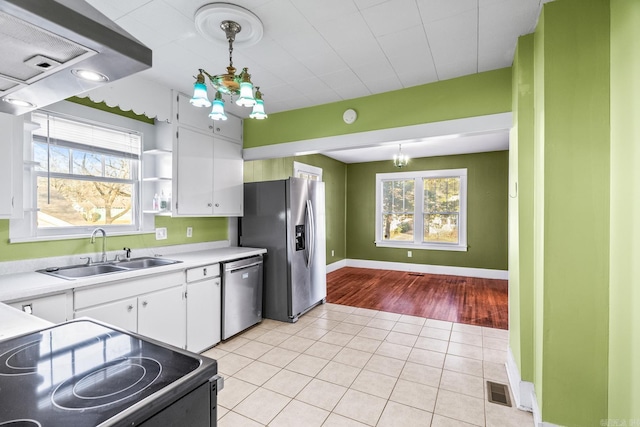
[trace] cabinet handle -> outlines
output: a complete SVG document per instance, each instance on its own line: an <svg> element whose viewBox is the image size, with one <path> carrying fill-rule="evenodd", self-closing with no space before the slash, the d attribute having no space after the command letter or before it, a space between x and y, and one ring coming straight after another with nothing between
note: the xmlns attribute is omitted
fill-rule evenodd
<svg viewBox="0 0 640 427"><path fill-rule="evenodd" d="M143 301L142 304L143 307L145 307L149 304L148 303L147 301Z"/></svg>
<svg viewBox="0 0 640 427"><path fill-rule="evenodd" d="M221 204L217 203L216 202L215 207L219 207L220 205Z"/></svg>
<svg viewBox="0 0 640 427"><path fill-rule="evenodd" d="M128 305L127 307L127 311L129 311L129 312L133 310L133 305Z"/></svg>
<svg viewBox="0 0 640 427"><path fill-rule="evenodd" d="M220 126L219 128L218 126L215 130L216 132L220 132L221 130Z"/></svg>
<svg viewBox="0 0 640 427"><path fill-rule="evenodd" d="M212 203L208 203L207 207L208 205L208 207L212 207Z"/></svg>
<svg viewBox="0 0 640 427"><path fill-rule="evenodd" d="M208 129L209 127L209 129L213 129L213 125L209 125Z"/></svg>
<svg viewBox="0 0 640 427"><path fill-rule="evenodd" d="M203 271L203 275L206 276L207 274L207 268L204 268Z"/></svg>

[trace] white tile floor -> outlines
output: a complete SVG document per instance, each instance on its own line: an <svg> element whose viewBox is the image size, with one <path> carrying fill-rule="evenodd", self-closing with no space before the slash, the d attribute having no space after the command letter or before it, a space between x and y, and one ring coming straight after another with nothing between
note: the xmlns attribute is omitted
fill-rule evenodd
<svg viewBox="0 0 640 427"><path fill-rule="evenodd" d="M218 395L219 427L271 426L276 427L400 426L404 427L423 426L533 426L531 413L487 402L485 380L508 384L505 366L508 332L501 330L325 303L301 317L295 325L266 319L259 325L203 353L218 360L219 373L225 377L225 389Z"/></svg>

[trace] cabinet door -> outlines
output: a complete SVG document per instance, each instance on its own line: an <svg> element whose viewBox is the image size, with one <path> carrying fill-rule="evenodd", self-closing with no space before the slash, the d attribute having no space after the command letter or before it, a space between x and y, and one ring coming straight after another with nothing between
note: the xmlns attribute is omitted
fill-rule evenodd
<svg viewBox="0 0 640 427"><path fill-rule="evenodd" d="M137 300L135 297L104 304L93 307L75 311L74 318L85 317L89 317L133 332L137 332L137 313L138 309Z"/></svg>
<svg viewBox="0 0 640 427"><path fill-rule="evenodd" d="M185 322L186 318L185 307L185 302L183 296L183 286L175 287L143 295L138 297L138 333L149 337L181 348L185 348L186 336L186 327Z"/></svg>
<svg viewBox="0 0 640 427"><path fill-rule="evenodd" d="M178 131L177 147L174 151L175 159L177 163L176 174L174 178L176 182L176 193L172 196L177 198L177 207L176 211L178 215L213 215L213 170L214 142L212 136L180 127Z"/></svg>
<svg viewBox="0 0 640 427"><path fill-rule="evenodd" d="M227 120L223 121L215 121L211 120L214 135L222 137L233 140L241 144L242 142L242 119L227 113Z"/></svg>
<svg viewBox="0 0 640 427"><path fill-rule="evenodd" d="M177 93L177 118L179 126L188 126L200 130L204 132L213 133L213 120L208 117L210 110L210 108L192 106L189 101L191 97L181 93Z"/></svg>
<svg viewBox="0 0 640 427"><path fill-rule="evenodd" d="M204 280L197 282L187 284L187 350L198 353L220 342L221 338L221 280L219 277L214 279Z"/></svg>
<svg viewBox="0 0 640 427"><path fill-rule="evenodd" d="M0 157L0 218L17 218L22 217L22 197L22 166L23 162L22 155L23 118L9 115L4 113L0 113L0 151L2 154Z"/></svg>
<svg viewBox="0 0 640 427"><path fill-rule="evenodd" d="M243 216L243 170L242 147L235 143L216 138L214 145L213 176L213 199L214 203L213 212L216 215L235 216Z"/></svg>
<svg viewBox="0 0 640 427"><path fill-rule="evenodd" d="M13 307L53 323L58 323L65 322L67 320L67 298L66 294L59 294L45 297L35 298L15 302L8 304Z"/></svg>

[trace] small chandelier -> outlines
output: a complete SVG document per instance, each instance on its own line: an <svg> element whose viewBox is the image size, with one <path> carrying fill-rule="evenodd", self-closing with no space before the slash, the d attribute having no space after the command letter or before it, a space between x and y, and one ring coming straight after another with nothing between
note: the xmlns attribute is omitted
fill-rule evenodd
<svg viewBox="0 0 640 427"><path fill-rule="evenodd" d="M220 28L224 31L229 47L229 65L225 74L213 75L201 68L194 84L194 94L189 103L197 107L212 107L209 117L214 120L227 120L224 108L224 101L221 95L229 95L233 100L233 96L237 96L236 105L254 108L248 117L256 119L264 119L268 117L264 109L264 102L262 98L262 94L257 86L254 96L252 78L246 67L236 76L236 69L233 65L232 55L233 51L233 43L237 34L242 30L241 25L234 21L225 20L220 23ZM213 102L209 101L205 76L216 91Z"/></svg>
<svg viewBox="0 0 640 427"><path fill-rule="evenodd" d="M400 143L399 148L399 153L395 154L393 158L394 166L398 168L402 168L408 165L409 157L406 155L402 153L402 147Z"/></svg>

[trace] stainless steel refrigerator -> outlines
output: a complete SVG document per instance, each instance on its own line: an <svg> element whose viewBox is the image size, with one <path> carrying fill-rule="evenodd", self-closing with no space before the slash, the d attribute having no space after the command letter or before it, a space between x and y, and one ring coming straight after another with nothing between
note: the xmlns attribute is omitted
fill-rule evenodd
<svg viewBox="0 0 640 427"><path fill-rule="evenodd" d="M239 242L241 246L267 248L264 260L263 317L288 322L296 322L299 316L326 299L325 209L324 204L325 198L324 183L294 177L284 180L246 183L244 187L244 215L239 222Z"/></svg>

